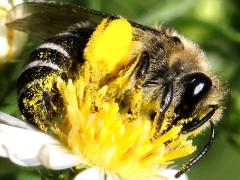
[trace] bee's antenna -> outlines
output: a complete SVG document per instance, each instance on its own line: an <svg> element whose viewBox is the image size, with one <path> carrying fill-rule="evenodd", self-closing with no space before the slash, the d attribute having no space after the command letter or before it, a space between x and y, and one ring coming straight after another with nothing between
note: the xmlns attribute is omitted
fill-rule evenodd
<svg viewBox="0 0 240 180"><path fill-rule="evenodd" d="M195 157L188 162L188 163L183 165L181 169L175 174L175 178L179 178L180 176L186 172L194 165L199 161L206 155L212 144L215 138L215 129L214 125L212 121L210 121L211 129L211 134L210 138L208 142L205 146L203 150Z"/></svg>

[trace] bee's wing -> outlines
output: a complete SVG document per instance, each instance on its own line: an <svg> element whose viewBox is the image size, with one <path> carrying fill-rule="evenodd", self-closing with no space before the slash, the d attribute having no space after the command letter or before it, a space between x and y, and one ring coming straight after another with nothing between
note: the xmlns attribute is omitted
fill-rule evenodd
<svg viewBox="0 0 240 180"><path fill-rule="evenodd" d="M98 24L102 19L109 16L101 12L95 11L74 5L54 3L32 2L28 2L16 6L9 11L7 18L7 25L8 27L43 37L45 38L61 32L65 30L69 26L79 22L88 20L94 26Z"/></svg>
<svg viewBox="0 0 240 180"><path fill-rule="evenodd" d="M16 6L9 11L7 18L7 25L8 27L36 35L45 38L52 36L65 30L70 26L76 23L83 21L89 21L93 27L93 28L100 23L102 19L109 17L110 15L106 14L102 12L89 9L74 5L58 3L36 2L27 2ZM159 33L159 31L130 21L130 22L134 27L139 28L145 31L149 31L153 33Z"/></svg>

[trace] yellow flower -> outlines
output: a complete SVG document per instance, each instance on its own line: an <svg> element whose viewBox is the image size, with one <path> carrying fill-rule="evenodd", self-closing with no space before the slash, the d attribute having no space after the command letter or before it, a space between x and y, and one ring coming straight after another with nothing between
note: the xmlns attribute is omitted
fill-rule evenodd
<svg viewBox="0 0 240 180"><path fill-rule="evenodd" d="M7 29L7 27L5 26L7 14L8 10L9 10L14 6L18 4L23 3L23 0L11 0L13 1L7 0L1 0L0 3L0 63L8 61L12 61L14 57L18 55L20 53L27 38L27 36L25 33L17 31L11 29Z"/></svg>
<svg viewBox="0 0 240 180"><path fill-rule="evenodd" d="M30 167L36 167L42 165L49 169L56 170L66 169L75 167L84 168L74 179L77 180L104 180L104 176L108 180L120 180L122 179L117 172L106 170L99 164L90 162L84 155L79 152L73 151L58 140L53 137L42 132L23 121L4 113L0 112L0 156L8 158L14 163L21 166ZM155 177L146 179L153 180L175 180L174 175L178 171L170 168L166 169L166 165L155 169ZM133 156L128 156L128 160L116 161L116 169L122 170L126 167L125 171L132 177L130 173L137 172L134 167L124 166L125 161L130 165L134 165L137 161ZM104 155L101 153L105 150L97 149L91 149L92 159L98 158L98 162L104 162L104 158L111 156L113 151L106 151ZM142 172L140 171L145 169L139 169L139 173L143 175L147 175L151 166L146 167L147 172ZM186 175L182 175L178 180L187 180ZM122 143L119 141L113 144L112 149L117 144ZM105 165L108 164L107 159L105 159ZM125 143L124 137L120 140ZM85 148L90 148L90 144ZM137 155L136 153L128 155ZM119 168L121 164L123 167ZM113 139L110 136L109 139ZM149 171L153 173L153 170ZM145 164L147 161L146 157Z"/></svg>

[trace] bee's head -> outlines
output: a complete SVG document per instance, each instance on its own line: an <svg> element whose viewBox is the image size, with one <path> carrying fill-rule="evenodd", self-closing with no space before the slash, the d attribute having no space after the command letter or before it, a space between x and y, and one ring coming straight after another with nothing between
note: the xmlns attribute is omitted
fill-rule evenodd
<svg viewBox="0 0 240 180"><path fill-rule="evenodd" d="M175 117L173 121L173 125L179 124L183 126L182 132L191 132L197 129L202 129L206 127L205 123L210 120L214 122L218 121L220 118L222 110L221 106L221 102L225 92L223 92L221 83L220 82L216 75L212 74L209 68L205 54L194 44L190 41L186 39L179 36L179 43L183 43L182 44L183 49L175 53L173 50L169 57L169 69L170 73L169 78L173 85L173 101L171 102L172 108L173 113Z"/></svg>
<svg viewBox="0 0 240 180"><path fill-rule="evenodd" d="M144 78L145 78L143 86L145 102L149 102L154 105L146 106L153 109L154 113L164 117L169 116L168 125L169 127L161 129L169 129L173 125L183 125L183 131L188 132L193 131L201 126L210 120L214 122L220 119L222 108L220 108L222 99L224 93L220 81L211 72L208 68L208 64L205 55L197 45L173 32L173 34L167 34L164 40L160 39L154 39L150 41L151 43L147 49L148 51L142 53L141 64L137 75L145 73ZM156 119L156 117L150 119ZM158 119L162 119L159 116Z"/></svg>

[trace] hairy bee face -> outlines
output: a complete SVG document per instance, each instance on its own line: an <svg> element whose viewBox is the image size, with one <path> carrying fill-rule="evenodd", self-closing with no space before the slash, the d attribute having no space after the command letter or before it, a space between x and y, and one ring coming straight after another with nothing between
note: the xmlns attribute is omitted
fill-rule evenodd
<svg viewBox="0 0 240 180"><path fill-rule="evenodd" d="M40 3L32 2L23 4L13 8L8 15L8 27L28 32L42 37L46 40L32 52L24 69L18 80L19 102L19 108L25 119L46 132L49 126L54 123L54 117L62 112L64 105L60 90L57 84L59 78L66 82L70 79L76 80L79 74L84 81L82 85L87 83L91 92L83 95L91 94L91 98L94 102L90 102L91 112L97 113L100 107L95 99L100 99L104 96L102 104L110 102L117 103L120 115L127 123L137 119L147 118L151 125L151 137L148 142L154 143L162 136L176 127L181 129L177 135L176 139L185 134L195 135L211 124L211 136L209 141L200 153L180 170L176 177L187 171L192 165L199 161L208 150L215 136L214 125L221 117L222 109L222 100L225 94L219 80L211 71L208 66L207 60L202 50L195 44L175 31L164 26L157 28L150 28L117 16L110 16L104 13L83 8L78 6L53 3ZM24 11L18 18L17 11ZM103 89L107 86L108 90Z"/></svg>
<svg viewBox="0 0 240 180"><path fill-rule="evenodd" d="M202 50L194 43L182 36L178 34L173 30L163 26L158 29L160 33L158 35L148 34L139 38L142 44L141 49L145 54L143 57L136 76L142 76L144 96L144 103L143 108L148 109L152 119L155 123L156 128L161 132L160 134L165 132L175 125L183 125L183 133L192 132L197 129L200 130L204 129L208 123L205 123L210 119L214 122L218 121L221 115L221 102L224 95L222 88L219 81L216 76L212 74L208 66L207 60ZM136 32L136 37L140 37L141 32L137 28ZM163 122L163 117L168 120Z"/></svg>

